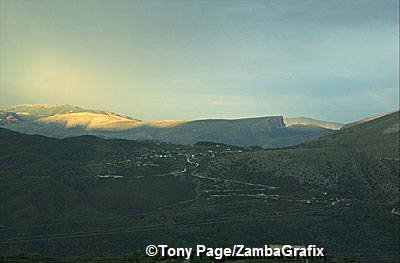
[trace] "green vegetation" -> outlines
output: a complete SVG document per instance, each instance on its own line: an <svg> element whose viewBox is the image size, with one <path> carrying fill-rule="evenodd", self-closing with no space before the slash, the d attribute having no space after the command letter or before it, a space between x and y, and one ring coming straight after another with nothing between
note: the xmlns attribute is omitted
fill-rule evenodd
<svg viewBox="0 0 400 263"><path fill-rule="evenodd" d="M377 119L359 124L342 130L329 136L324 137L305 144L303 147L311 148L322 147L336 147L344 149L347 151L353 151L366 154L373 157L390 160L391 159L399 159L399 119L400 121L399 111L386 115Z"/></svg>
<svg viewBox="0 0 400 263"><path fill-rule="evenodd" d="M399 112L369 122L336 132L315 141L291 148L268 150L236 147L218 143L204 142L193 145L182 145L145 141L107 140L92 136L58 139L21 134L0 128L0 254L36 253L67 258L52 262L124 262L125 256L141 251L149 244L166 244L177 247L192 247L200 243L211 247L228 246L239 243L254 247L270 244L315 244L326 249L335 258L325 262L356 262L349 260L340 261L344 256L361 261L389 262L398 256L399 236L399 181L398 124ZM14 262L41 262L40 254L24 260ZM139 252L130 262L142 262ZM107 255L113 256L79 256L84 254ZM9 263L10 256L0 259Z"/></svg>

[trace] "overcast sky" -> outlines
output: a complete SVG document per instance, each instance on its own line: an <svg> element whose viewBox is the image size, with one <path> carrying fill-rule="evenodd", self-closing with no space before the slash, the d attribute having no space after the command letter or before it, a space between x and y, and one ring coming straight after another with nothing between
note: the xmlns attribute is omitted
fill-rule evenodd
<svg viewBox="0 0 400 263"><path fill-rule="evenodd" d="M282 115L291 117L304 116L325 120L347 122L399 108L398 41L398 0L337 0L331 1L283 0L241 1L203 0L159 1L155 0L137 1L75 0L61 1L0 0L0 106L28 103L44 103L67 104L112 111L145 120L175 119L230 118Z"/></svg>

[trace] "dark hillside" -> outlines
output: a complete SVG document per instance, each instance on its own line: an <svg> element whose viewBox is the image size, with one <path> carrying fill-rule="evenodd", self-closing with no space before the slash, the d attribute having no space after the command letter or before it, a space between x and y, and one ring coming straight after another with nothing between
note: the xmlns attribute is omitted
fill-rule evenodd
<svg viewBox="0 0 400 263"><path fill-rule="evenodd" d="M193 246L200 243L215 247L242 243L251 246L260 246L266 244L316 244L326 248L331 255L351 257L373 262L374 256L383 256L382 247L386 249L385 256L392 258L397 254L399 242L399 188L398 129L398 112L372 121L339 131L315 141L291 148L264 150L257 147L243 148L208 142L187 146L145 141L107 140L92 136L57 139L22 134L0 128L0 254L41 253L52 256L76 256L90 253L122 254L144 249L145 245L166 243L172 246Z"/></svg>

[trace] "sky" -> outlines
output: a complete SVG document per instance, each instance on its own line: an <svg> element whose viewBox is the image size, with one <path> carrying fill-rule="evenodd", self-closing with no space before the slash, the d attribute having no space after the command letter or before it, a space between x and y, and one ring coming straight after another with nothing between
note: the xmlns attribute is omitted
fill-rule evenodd
<svg viewBox="0 0 400 263"><path fill-rule="evenodd" d="M292 117L303 116L344 123L399 109L399 33L397 0L328 0L324 1L302 0L228 0L166 0L127 1L95 0L0 0L0 106L43 103L76 105L82 107L112 111L147 121L170 119L236 118L281 115Z"/></svg>

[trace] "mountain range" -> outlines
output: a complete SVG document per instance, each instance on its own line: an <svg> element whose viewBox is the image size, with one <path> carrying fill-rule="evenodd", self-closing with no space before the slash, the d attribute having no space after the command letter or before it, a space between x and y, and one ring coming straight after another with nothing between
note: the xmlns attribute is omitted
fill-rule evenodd
<svg viewBox="0 0 400 263"><path fill-rule="evenodd" d="M262 149L255 147L238 147L212 143L197 143L193 145L178 145L162 142L107 139L87 135L61 139L21 133L0 128L0 254L9 255L20 253L42 253L59 257L98 254L116 255L141 250L149 244L168 244L190 248L196 244L207 244L212 247L230 246L239 242L255 247L265 244L315 244L326 249L330 256L346 256L348 262L397 262L399 243L399 111L397 111L301 144L281 149ZM281 123L281 119L272 117L271 122ZM381 261L382 257L396 260ZM15 122L10 116L7 121Z"/></svg>
<svg viewBox="0 0 400 263"><path fill-rule="evenodd" d="M285 118L281 116L274 116L228 120L229 119L209 119L189 121L181 120L169 120L148 122L106 111L86 109L75 106L67 105L43 104L27 104L0 108L0 127L28 134L36 134L59 138L87 135L94 135L106 138L112 138L159 141L180 144L193 144L200 141L209 141L239 146L259 146L267 148L285 147L299 144L323 136L341 128L343 125L339 123L322 121L309 118Z"/></svg>

